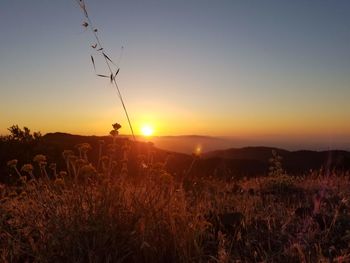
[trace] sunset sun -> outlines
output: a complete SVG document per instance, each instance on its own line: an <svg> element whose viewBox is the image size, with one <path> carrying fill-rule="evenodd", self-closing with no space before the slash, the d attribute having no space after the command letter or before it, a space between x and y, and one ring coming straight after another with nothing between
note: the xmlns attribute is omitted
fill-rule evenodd
<svg viewBox="0 0 350 263"><path fill-rule="evenodd" d="M150 125L143 125L141 128L141 132L143 136L148 137L152 135L153 135L154 131L153 127Z"/></svg>

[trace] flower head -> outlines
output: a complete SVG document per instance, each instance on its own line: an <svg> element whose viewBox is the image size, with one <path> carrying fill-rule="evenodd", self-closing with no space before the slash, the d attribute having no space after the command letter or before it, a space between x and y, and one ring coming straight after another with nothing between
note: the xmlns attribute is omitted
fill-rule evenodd
<svg viewBox="0 0 350 263"><path fill-rule="evenodd" d="M91 145L88 143L79 143L81 144L77 144L75 147L79 149L80 151L85 152L86 152L92 149Z"/></svg>
<svg viewBox="0 0 350 263"><path fill-rule="evenodd" d="M50 163L49 167L51 170L55 170L57 166L56 163Z"/></svg>
<svg viewBox="0 0 350 263"><path fill-rule="evenodd" d="M59 187L63 187L65 183L63 178L57 178L57 180L56 178L54 182L55 184L55 185Z"/></svg>
<svg viewBox="0 0 350 263"><path fill-rule="evenodd" d="M11 160L7 162L7 166L11 167L15 167L17 165L18 161L17 159L12 159L14 160Z"/></svg>
<svg viewBox="0 0 350 263"><path fill-rule="evenodd" d="M79 167L80 167L85 164L87 164L87 161L84 159L77 159L75 162L75 164Z"/></svg>
<svg viewBox="0 0 350 263"><path fill-rule="evenodd" d="M41 164L45 162L46 162L46 156L42 154L37 154L33 159L33 161L38 163Z"/></svg>
<svg viewBox="0 0 350 263"><path fill-rule="evenodd" d="M97 174L97 172L95 168L92 164L85 164L87 165L83 165L80 171L80 174L85 177L92 176L96 174Z"/></svg>
<svg viewBox="0 0 350 263"><path fill-rule="evenodd" d="M65 171L60 171L59 173L59 177L62 177L63 178L67 176L67 172Z"/></svg>
<svg viewBox="0 0 350 263"><path fill-rule="evenodd" d="M65 160L67 160L69 156L74 155L74 152L71 150L64 150L62 153L62 155Z"/></svg>
<svg viewBox="0 0 350 263"><path fill-rule="evenodd" d="M69 161L73 163L78 159L78 157L74 155L69 155L68 158Z"/></svg>
<svg viewBox="0 0 350 263"><path fill-rule="evenodd" d="M116 123L112 125L114 130L117 131L122 127L119 123Z"/></svg>
<svg viewBox="0 0 350 263"><path fill-rule="evenodd" d="M31 164L24 164L21 169L21 171L28 173L32 173L33 169L33 165Z"/></svg>

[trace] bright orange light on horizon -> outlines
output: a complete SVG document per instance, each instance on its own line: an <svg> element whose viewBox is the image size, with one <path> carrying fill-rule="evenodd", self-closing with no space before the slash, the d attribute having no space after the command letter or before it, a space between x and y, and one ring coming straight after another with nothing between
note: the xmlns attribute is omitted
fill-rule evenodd
<svg viewBox="0 0 350 263"><path fill-rule="evenodd" d="M151 125L145 124L147 125L143 125L141 128L141 132L143 136L148 137L152 135L153 135L154 131L153 127Z"/></svg>

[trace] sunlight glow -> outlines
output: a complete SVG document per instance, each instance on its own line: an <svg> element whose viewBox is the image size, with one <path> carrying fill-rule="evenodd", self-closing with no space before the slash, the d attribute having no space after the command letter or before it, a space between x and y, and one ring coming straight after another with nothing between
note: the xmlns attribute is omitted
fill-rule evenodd
<svg viewBox="0 0 350 263"><path fill-rule="evenodd" d="M153 127L149 125L145 125L141 127L141 131L142 135L147 137L153 135L154 131Z"/></svg>

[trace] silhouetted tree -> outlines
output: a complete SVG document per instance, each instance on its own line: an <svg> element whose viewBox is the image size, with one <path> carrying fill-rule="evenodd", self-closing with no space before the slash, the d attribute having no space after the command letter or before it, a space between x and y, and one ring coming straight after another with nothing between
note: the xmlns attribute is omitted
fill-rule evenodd
<svg viewBox="0 0 350 263"><path fill-rule="evenodd" d="M7 136L7 140L11 141L26 142L30 142L38 140L41 138L41 133L39 132L35 132L32 134L30 133L30 129L26 127L23 128L23 130L17 125L12 125L8 130L10 133L11 134Z"/></svg>

